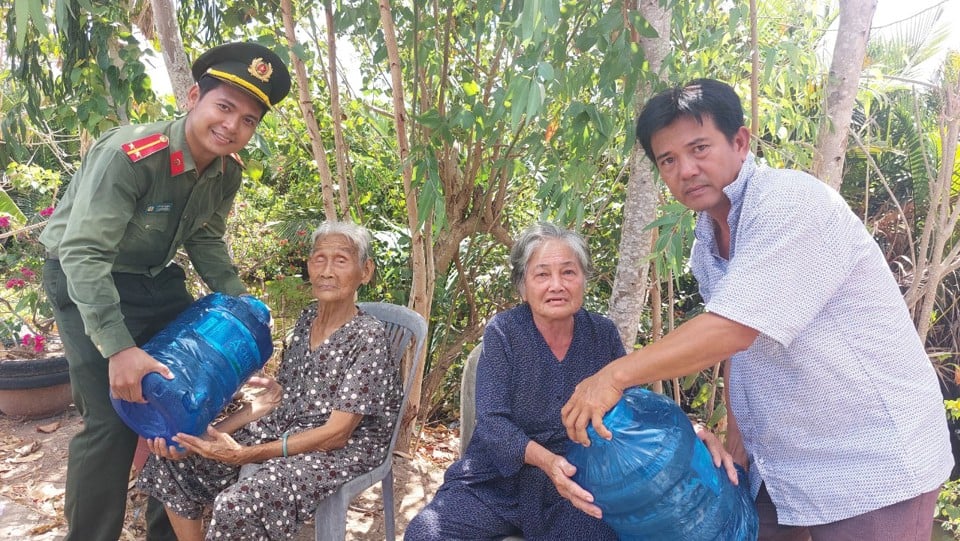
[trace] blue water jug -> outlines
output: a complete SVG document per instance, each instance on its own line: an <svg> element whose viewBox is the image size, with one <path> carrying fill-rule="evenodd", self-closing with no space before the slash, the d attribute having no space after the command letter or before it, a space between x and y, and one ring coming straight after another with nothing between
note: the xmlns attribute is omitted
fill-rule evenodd
<svg viewBox="0 0 960 541"><path fill-rule="evenodd" d="M270 324L270 311L264 303L251 295L236 297L214 292L196 301L167 326L144 345L142 349L169 368L175 377L169 380L157 373L150 373L142 378L142 392L147 404L137 403L111 398L114 408L128 426L145 438L161 437L167 440L179 432L195 435L204 433L208 424L218 415L248 378L263 367L273 352Z"/></svg>
<svg viewBox="0 0 960 541"><path fill-rule="evenodd" d="M618 534L622 541L752 541L757 539L759 525L746 474L738 467L740 486L735 486L729 480L724 469L715 467L708 450L696 435L687 416L674 402L661 394L635 387L625 391L620 401L603 418L604 425L613 433L613 439L609 441L598 436L592 426L587 429L591 444L588 448L571 442L566 459L578 468L573 480L593 494L596 504L603 510L603 518Z"/></svg>

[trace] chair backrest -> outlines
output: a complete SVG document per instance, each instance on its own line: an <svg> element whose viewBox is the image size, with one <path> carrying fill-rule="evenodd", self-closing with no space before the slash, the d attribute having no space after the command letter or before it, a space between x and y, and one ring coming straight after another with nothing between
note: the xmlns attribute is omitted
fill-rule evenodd
<svg viewBox="0 0 960 541"><path fill-rule="evenodd" d="M462 367L460 407L460 453L462 457L473 434L476 423L476 383L477 365L482 349L482 343L476 346L469 354Z"/></svg>
<svg viewBox="0 0 960 541"><path fill-rule="evenodd" d="M378 319L384 323L389 339L392 356L402 358L412 340L413 344L412 353L403 383L403 396L390 444L390 449L394 450L400 429L403 424L410 389L426 344L427 324L424 318L416 312L404 306L382 302L359 302L358 307L364 312ZM389 455L386 460L392 460ZM403 368L401 363L401 374Z"/></svg>
<svg viewBox="0 0 960 541"><path fill-rule="evenodd" d="M482 350L482 343L476 346L468 355L462 368L460 410L460 428L461 432L460 443L460 455L463 456L476 426L476 388L477 366ZM501 537L501 541L524 541L524 537L516 536Z"/></svg>

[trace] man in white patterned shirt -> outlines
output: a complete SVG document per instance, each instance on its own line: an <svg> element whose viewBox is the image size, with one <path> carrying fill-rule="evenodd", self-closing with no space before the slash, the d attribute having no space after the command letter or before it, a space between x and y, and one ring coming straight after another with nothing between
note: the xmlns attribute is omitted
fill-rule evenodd
<svg viewBox="0 0 960 541"><path fill-rule="evenodd" d="M694 373L727 358L727 389L732 409L726 444L737 461L747 467L761 522L761 541L929 541L938 491L953 465L944 409L937 379L892 275L876 243L837 192L804 172L759 166L750 152L740 99L728 84L703 78L651 98L638 119L637 138L676 199L698 213L691 264L707 309L659 341L618 359L579 385L561 413L570 438L589 445L585 430L589 423L603 436L611 437L601 420L627 387Z"/></svg>

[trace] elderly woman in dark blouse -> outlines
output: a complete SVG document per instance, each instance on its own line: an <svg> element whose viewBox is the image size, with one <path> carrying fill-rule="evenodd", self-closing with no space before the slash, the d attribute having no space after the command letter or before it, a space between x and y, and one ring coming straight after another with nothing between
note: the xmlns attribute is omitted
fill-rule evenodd
<svg viewBox="0 0 960 541"><path fill-rule="evenodd" d="M599 519L591 495L570 479L575 468L562 457L568 441L560 417L560 410L577 383L625 352L613 322L582 308L586 283L592 267L585 242L579 235L550 224L538 224L525 230L511 251L511 279L524 303L496 316L486 326L477 372L477 427L463 457L448 468L445 481L430 504L413 519L404 532L406 541L470 539L494 539L521 534L528 539L616 541L616 533ZM575 508L571 500L593 511L593 516Z"/></svg>
<svg viewBox="0 0 960 541"><path fill-rule="evenodd" d="M172 439L186 449L186 455L161 440L149 441L153 455L139 476L138 487L164 503L179 541L190 541L205 538L201 518L204 507L213 506L213 515L205 539L286 539L295 535L304 521L311 517L319 502L345 482L374 468L386 455L402 394L397 363L391 356L382 322L360 311L355 304L357 289L373 277L370 234L357 224L327 221L315 232L307 269L315 301L302 311L282 359L275 379L254 377L250 383L264 388L251 404L224 419L200 438L180 433ZM252 475L238 479L240 465L258 463Z"/></svg>
<svg viewBox="0 0 960 541"><path fill-rule="evenodd" d="M577 384L625 352L617 330L611 320L582 308L585 288L592 266L585 241L577 234L543 222L524 230L510 253L511 279L524 303L493 317L485 329L482 352L477 367L477 426L463 457L448 468L444 482L432 501L411 522L405 530L405 541L491 540L521 534L528 540L575 541L617 540L617 534L604 522L591 494L571 480L576 468L562 456L569 442L559 412ZM735 476L732 459L712 433L700 433L718 465L723 459L729 474Z"/></svg>

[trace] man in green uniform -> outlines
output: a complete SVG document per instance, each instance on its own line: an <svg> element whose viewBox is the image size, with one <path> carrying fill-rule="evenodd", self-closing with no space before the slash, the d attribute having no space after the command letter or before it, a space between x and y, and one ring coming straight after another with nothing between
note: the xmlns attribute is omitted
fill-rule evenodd
<svg viewBox="0 0 960 541"><path fill-rule="evenodd" d="M140 381L145 374L155 371L170 379L170 370L139 348L194 301L186 289L184 270L171 262L179 247L184 247L195 269L210 289L232 295L246 293L223 240L227 218L240 185L242 166L235 154L247 144L264 114L290 91L290 76L285 64L271 50L252 43L231 43L212 48L198 58L191 69L197 83L189 91L187 115L176 120L114 128L102 136L88 152L40 238L48 253L42 279L54 312L68 361L75 404L83 417L84 427L70 442L64 510L69 527L68 541L116 541L120 536L124 518L129 473L139 436L125 425L111 406L110 396L143 403ZM160 503L152 499L148 505L148 540L175 539Z"/></svg>

